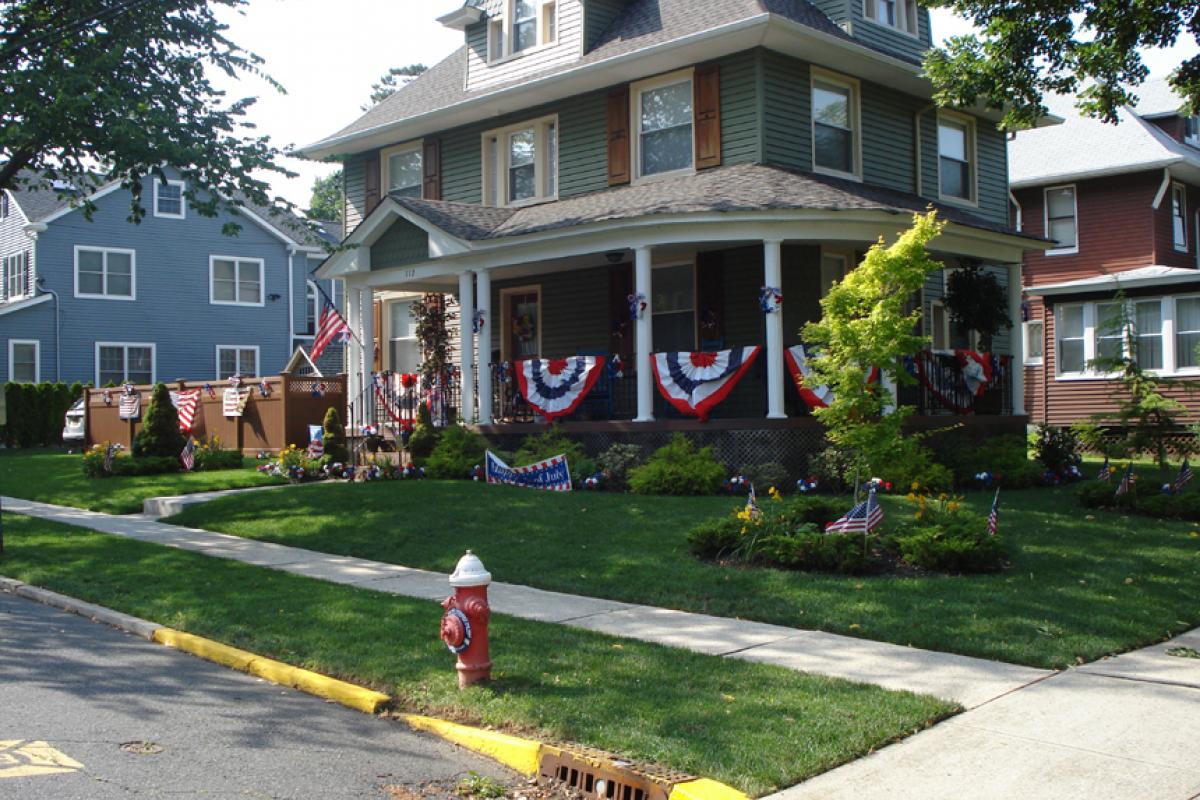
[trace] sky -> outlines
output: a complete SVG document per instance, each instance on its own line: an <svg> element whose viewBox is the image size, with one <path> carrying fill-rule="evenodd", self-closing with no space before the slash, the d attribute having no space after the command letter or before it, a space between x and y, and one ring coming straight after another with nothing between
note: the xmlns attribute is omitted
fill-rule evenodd
<svg viewBox="0 0 1200 800"><path fill-rule="evenodd" d="M390 67L421 63L432 66L462 44L462 34L439 25L436 17L462 4L459 0L251 0L241 14L223 13L232 41L266 59L265 71L288 90L283 96L262 80L246 76L235 82L216 75L213 80L233 97L257 96L260 101L249 111L249 119L279 147L300 146L318 141L356 120L370 93L370 88ZM272 177L274 192L303 208L309 205L313 180L337 170L337 166L288 158L283 164L299 176L292 179ZM1165 75L1184 58L1200 51L1189 36L1172 50L1144 54L1153 75ZM934 36L938 39L971 31L970 24L942 9L932 11Z"/></svg>

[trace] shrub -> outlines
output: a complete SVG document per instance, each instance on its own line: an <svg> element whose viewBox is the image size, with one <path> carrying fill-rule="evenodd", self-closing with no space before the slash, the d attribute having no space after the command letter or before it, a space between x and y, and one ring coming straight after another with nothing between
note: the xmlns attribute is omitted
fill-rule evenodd
<svg viewBox="0 0 1200 800"><path fill-rule="evenodd" d="M194 453L195 463L195 471L211 471L242 468L244 462L242 454L239 450L224 449L218 436L214 435L206 440L198 442Z"/></svg>
<svg viewBox="0 0 1200 800"><path fill-rule="evenodd" d="M628 488L628 482L629 472L642 461L642 450L640 446L633 444L618 443L613 445L598 457L597 466L603 473L607 489L622 490Z"/></svg>
<svg viewBox="0 0 1200 800"><path fill-rule="evenodd" d="M737 546L742 534L743 523L736 516L729 515L710 519L698 523L689 530L687 537L690 552L697 557L703 559L714 560L730 554Z"/></svg>
<svg viewBox="0 0 1200 800"><path fill-rule="evenodd" d="M847 574L859 574L869 570L871 562L864 551L863 540L860 534L826 533L813 525L805 525L789 533L775 534L764 538L760 544L763 557L771 564L790 569Z"/></svg>
<svg viewBox="0 0 1200 800"><path fill-rule="evenodd" d="M1079 439L1077 433L1070 428L1052 427L1043 424L1038 426L1034 439L1034 457L1044 465L1045 470L1061 476L1067 474L1070 467L1081 464Z"/></svg>
<svg viewBox="0 0 1200 800"><path fill-rule="evenodd" d="M9 383L0 387L5 394L7 423L1 430L4 444L9 447L23 447L52 446L61 444L65 413L83 391L78 383L70 387L61 383L23 384Z"/></svg>
<svg viewBox="0 0 1200 800"><path fill-rule="evenodd" d="M1036 485L1042 473L1042 466L1028 457L1028 442L1025 436L1014 434L992 437L983 442L945 447L940 456L941 463L950 469L953 474L955 484L959 486L976 486L975 475L987 472L1002 486L1009 489L1022 489Z"/></svg>
<svg viewBox="0 0 1200 800"><path fill-rule="evenodd" d="M345 430L336 408L330 407L327 411L323 420L324 452L333 462L348 462L350 457L346 442Z"/></svg>
<svg viewBox="0 0 1200 800"><path fill-rule="evenodd" d="M417 421L406 448L409 456L416 465L423 465L436 447L441 436L441 429L434 427L427 403L421 403L418 408Z"/></svg>
<svg viewBox="0 0 1200 800"><path fill-rule="evenodd" d="M974 573L999 571L1005 567L1008 554L999 537L988 534L986 518L962 507L960 498L949 498L945 495L934 501L923 495L918 500L918 507L911 520L902 522L891 541L905 562L913 566L936 572L957 573Z"/></svg>
<svg viewBox="0 0 1200 800"><path fill-rule="evenodd" d="M782 491L786 488L789 482L789 478L786 468L778 462L767 462L753 465L743 465L738 472L745 477L760 491L765 491L771 487L775 487Z"/></svg>
<svg viewBox="0 0 1200 800"><path fill-rule="evenodd" d="M522 441L521 446L512 457L514 466L523 466L560 455L566 455L573 482L578 484L598 471L596 461L588 456L581 443L570 438L559 430L551 428L539 434L526 436Z"/></svg>
<svg viewBox="0 0 1200 800"><path fill-rule="evenodd" d="M1162 485L1154 481L1134 481L1129 491L1117 497L1116 493L1122 473L1118 470L1108 482L1090 480L1080 485L1076 495L1083 507L1126 511L1153 517L1172 519L1200 520L1200 494L1194 491L1177 494L1170 494L1162 491Z"/></svg>
<svg viewBox="0 0 1200 800"><path fill-rule="evenodd" d="M162 382L154 386L149 404L144 413L143 423L134 440L132 450L134 457L140 458L150 456L165 458L178 458L185 445L185 438L179 430L178 414L172 402L168 388Z"/></svg>
<svg viewBox="0 0 1200 800"><path fill-rule="evenodd" d="M444 429L436 446L425 463L428 476L437 479L464 480L470 478L473 467L483 463L488 445L487 440L482 436L460 425L453 425Z"/></svg>
<svg viewBox="0 0 1200 800"><path fill-rule="evenodd" d="M854 478L854 458L850 452L836 447L829 447L808 457L807 472L809 476L817 478L820 490L841 493L851 491Z"/></svg>
<svg viewBox="0 0 1200 800"><path fill-rule="evenodd" d="M645 464L629 471L629 486L634 493L645 495L695 495L716 494L724 478L724 470L714 457L711 448L696 449L693 443L684 435L676 433L668 444L657 450Z"/></svg>
<svg viewBox="0 0 1200 800"><path fill-rule="evenodd" d="M81 463L84 475L90 478L103 478L113 476L134 476L176 473L182 469L178 456L155 456L131 457L122 447L115 453L111 472L106 472L104 468L105 457L109 443L96 444L82 455Z"/></svg>
<svg viewBox="0 0 1200 800"><path fill-rule="evenodd" d="M874 466L872 477L878 477L900 489L916 484L931 492L945 492L953 488L954 474L950 469L935 461L932 451L912 438L907 438L898 445L897 454L894 460L889 463Z"/></svg>

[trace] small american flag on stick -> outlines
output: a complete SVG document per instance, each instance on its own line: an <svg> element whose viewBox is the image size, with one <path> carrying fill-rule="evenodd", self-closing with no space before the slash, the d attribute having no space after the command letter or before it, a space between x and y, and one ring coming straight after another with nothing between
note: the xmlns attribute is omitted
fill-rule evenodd
<svg viewBox="0 0 1200 800"><path fill-rule="evenodd" d="M1115 493L1116 498L1130 492L1134 478L1131 462L1126 469Z"/></svg>
<svg viewBox="0 0 1200 800"><path fill-rule="evenodd" d="M871 487L867 498L853 507L848 513L826 527L826 533L848 533L852 532L865 533L874 530L883 520L883 512L877 500L875 489Z"/></svg>
<svg viewBox="0 0 1200 800"><path fill-rule="evenodd" d="M192 471L195 466L195 447L194 440L189 436L180 456L180 459L185 471Z"/></svg>
<svg viewBox="0 0 1200 800"><path fill-rule="evenodd" d="M1184 486L1194 478L1193 472L1188 460L1186 458L1182 465L1179 473L1174 483L1174 489L1176 493L1181 492Z"/></svg>
<svg viewBox="0 0 1200 800"><path fill-rule="evenodd" d="M1109 459L1106 455L1102 468L1097 476L1098 481L1106 482L1110 480L1111 471Z"/></svg>
<svg viewBox="0 0 1200 800"><path fill-rule="evenodd" d="M998 533L998 505L999 487L995 494L994 500L990 511L987 524L989 535L994 536Z"/></svg>

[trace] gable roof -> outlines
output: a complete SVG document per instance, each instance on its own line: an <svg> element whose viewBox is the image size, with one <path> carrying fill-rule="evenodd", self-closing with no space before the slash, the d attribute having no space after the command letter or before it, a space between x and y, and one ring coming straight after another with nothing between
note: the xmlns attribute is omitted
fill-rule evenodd
<svg viewBox="0 0 1200 800"><path fill-rule="evenodd" d="M1118 111L1118 122L1114 124L1083 116L1075 106L1075 97L1048 94L1045 101L1052 114L1065 118L1061 125L1019 132L1009 144L1010 186L1015 189L1057 182L1171 167L1200 170L1200 151L1175 140L1139 113L1142 108L1155 110L1155 115L1170 104L1161 94L1163 81L1144 92L1136 110L1126 106ZM1177 109L1180 101L1176 96L1173 103Z"/></svg>

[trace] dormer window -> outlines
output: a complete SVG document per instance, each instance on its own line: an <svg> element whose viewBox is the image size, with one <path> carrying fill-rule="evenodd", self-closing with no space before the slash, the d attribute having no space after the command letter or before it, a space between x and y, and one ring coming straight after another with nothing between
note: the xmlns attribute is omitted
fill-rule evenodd
<svg viewBox="0 0 1200 800"><path fill-rule="evenodd" d="M513 52L521 52L536 46L538 37L537 12L537 5L531 0L515 0L514 4L513 31Z"/></svg>
<svg viewBox="0 0 1200 800"><path fill-rule="evenodd" d="M488 58L491 63L530 51L538 47L553 43L557 37L557 1L541 2L537 0L504 0L501 12L488 23Z"/></svg>
<svg viewBox="0 0 1200 800"><path fill-rule="evenodd" d="M422 144L418 142L398 146L384 151L382 155L381 164L383 171L383 184L387 193L407 197L421 198L423 194L423 181Z"/></svg>
<svg viewBox="0 0 1200 800"><path fill-rule="evenodd" d="M1185 119L1185 142L1195 147L1200 147L1200 116L1193 115Z"/></svg>
<svg viewBox="0 0 1200 800"><path fill-rule="evenodd" d="M548 117L485 133L483 137L484 196L487 205L498 206L524 205L554 199L557 192L557 157L558 135L556 117Z"/></svg>
<svg viewBox="0 0 1200 800"><path fill-rule="evenodd" d="M869 21L907 33L915 35L917 31L916 4L914 0L864 0L864 17Z"/></svg>

